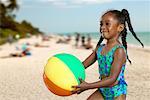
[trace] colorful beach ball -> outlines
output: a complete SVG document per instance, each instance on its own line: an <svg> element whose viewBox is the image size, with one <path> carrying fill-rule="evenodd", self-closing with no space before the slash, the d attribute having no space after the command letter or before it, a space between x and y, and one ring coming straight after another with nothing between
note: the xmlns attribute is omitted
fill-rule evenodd
<svg viewBox="0 0 150 100"><path fill-rule="evenodd" d="M55 94L61 96L67 96L71 95L71 91L75 88L72 88L72 86L75 86L80 84L79 78L85 80L85 70L83 65L80 61L79 59L74 56L70 54L63 53L61 54L57 54L48 59L48 61L44 69L43 79L44 79L45 84L50 91Z"/></svg>

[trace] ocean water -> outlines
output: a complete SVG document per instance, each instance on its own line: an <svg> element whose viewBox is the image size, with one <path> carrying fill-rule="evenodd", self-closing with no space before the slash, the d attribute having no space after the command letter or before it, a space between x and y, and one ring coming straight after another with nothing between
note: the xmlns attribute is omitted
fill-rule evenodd
<svg viewBox="0 0 150 100"><path fill-rule="evenodd" d="M150 46L150 32L136 32L137 37L139 38L144 45L145 46ZM136 40L132 34L133 33L128 32L127 37L127 43L130 44L141 46L141 44ZM79 34L81 34L81 36L85 35L83 36L87 37L87 33L88 35L89 33L92 38L97 40L98 41L100 37L100 33L98 32L84 32ZM75 33L69 33L65 32L67 33L59 33L63 35L68 35L69 34L75 36Z"/></svg>

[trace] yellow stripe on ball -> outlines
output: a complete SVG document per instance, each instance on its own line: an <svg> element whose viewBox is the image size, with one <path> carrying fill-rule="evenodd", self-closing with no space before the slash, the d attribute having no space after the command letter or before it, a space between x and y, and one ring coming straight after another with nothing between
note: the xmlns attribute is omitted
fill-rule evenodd
<svg viewBox="0 0 150 100"><path fill-rule="evenodd" d="M51 57L48 61L48 62L45 67L45 74L48 78L50 80L59 87L63 88L63 89L71 91L72 90L74 89L70 87L73 86L78 85L78 83L73 73L72 72L65 63L62 62L61 59L56 58L58 57Z"/></svg>

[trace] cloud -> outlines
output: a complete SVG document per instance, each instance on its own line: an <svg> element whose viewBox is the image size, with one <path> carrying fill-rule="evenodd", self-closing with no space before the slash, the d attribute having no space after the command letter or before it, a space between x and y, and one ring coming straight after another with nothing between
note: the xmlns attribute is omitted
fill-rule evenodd
<svg viewBox="0 0 150 100"><path fill-rule="evenodd" d="M85 5L95 5L93 4L97 5L95 4L100 4L112 2L112 0L39 0L39 1L44 3L48 3L55 6L57 6L61 7L59 6L64 7L77 7Z"/></svg>
<svg viewBox="0 0 150 100"><path fill-rule="evenodd" d="M113 0L73 0L75 1L71 1L75 4L86 4L90 5L95 4L99 4L111 2Z"/></svg>

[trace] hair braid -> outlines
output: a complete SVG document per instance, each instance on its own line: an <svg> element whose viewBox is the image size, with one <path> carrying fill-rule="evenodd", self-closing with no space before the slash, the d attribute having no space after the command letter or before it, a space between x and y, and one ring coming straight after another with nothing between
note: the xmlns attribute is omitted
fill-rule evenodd
<svg viewBox="0 0 150 100"><path fill-rule="evenodd" d="M122 13L125 17L125 19L128 25L130 31L135 38L136 39L139 41L142 46L143 47L144 47L143 43L142 43L138 37L137 37L135 32L134 31L132 26L131 23L128 11L125 9L124 9L121 11Z"/></svg>
<svg viewBox="0 0 150 100"><path fill-rule="evenodd" d="M126 26L123 31L122 30L121 35L122 43L126 50L126 54L127 52L127 42L126 41L127 31ZM129 58L127 53L127 58L130 64L131 64L131 60Z"/></svg>
<svg viewBox="0 0 150 100"><path fill-rule="evenodd" d="M97 46L100 46L104 38L101 36L97 44Z"/></svg>

